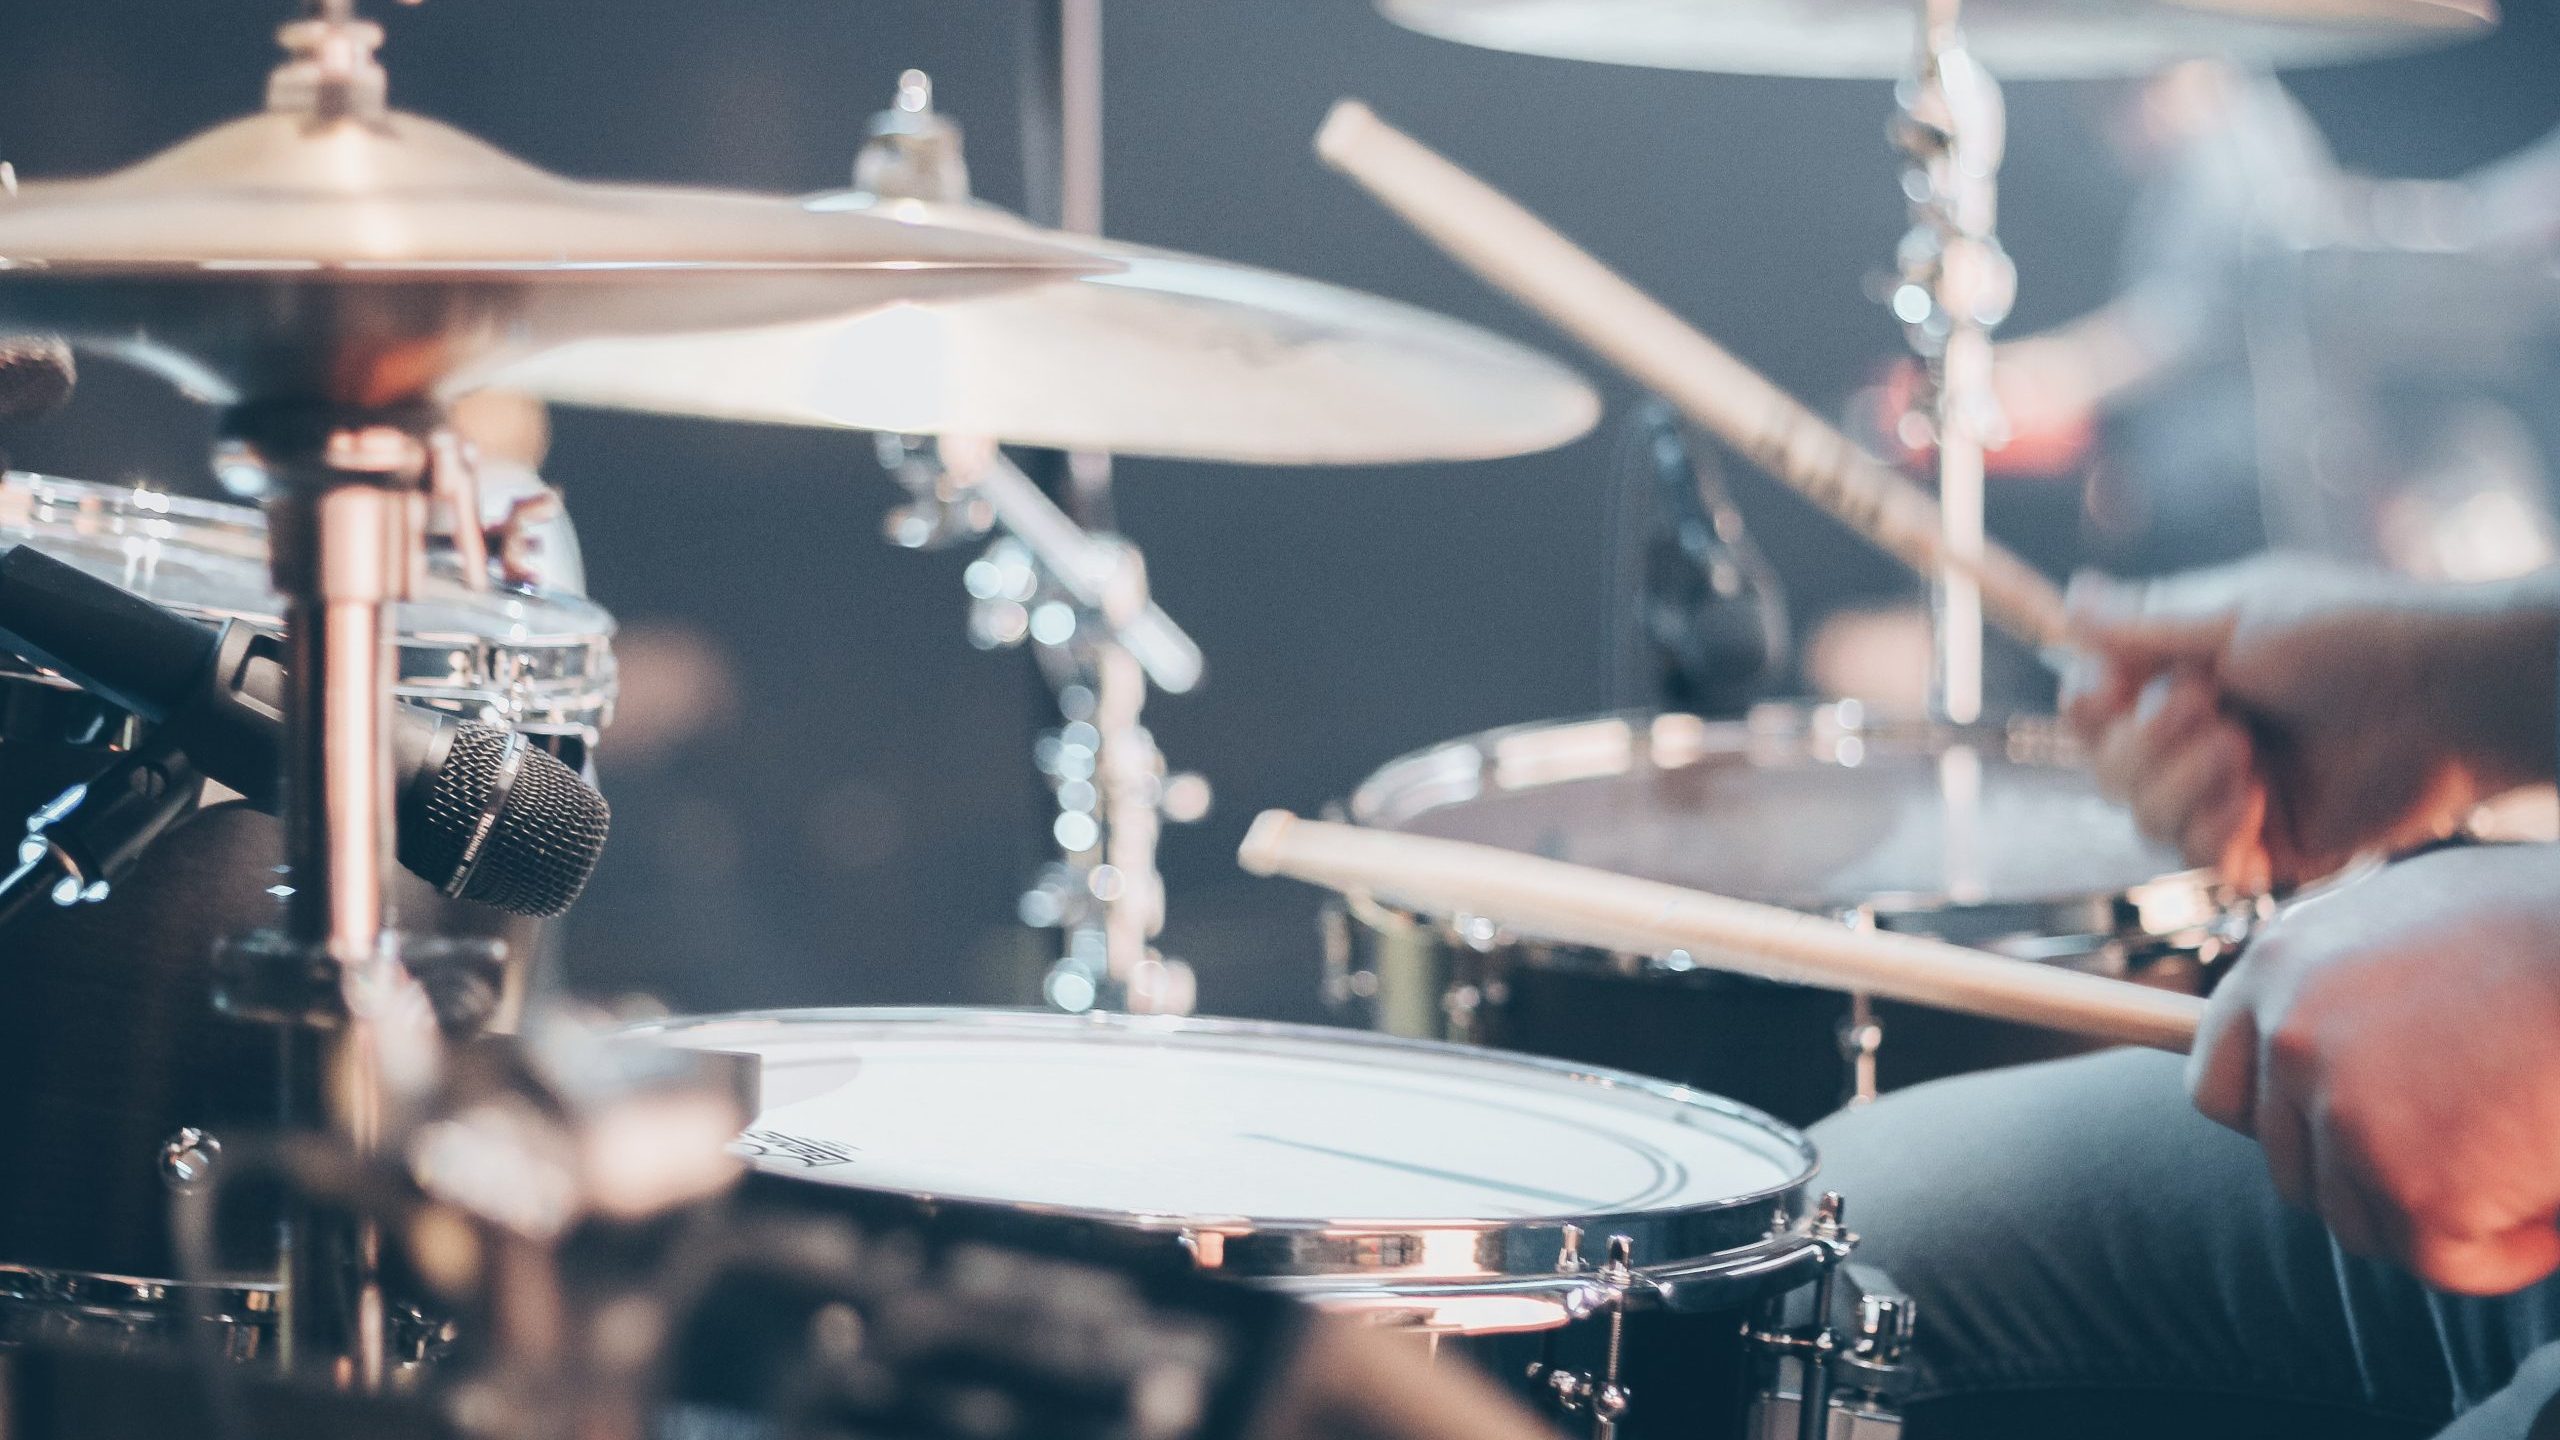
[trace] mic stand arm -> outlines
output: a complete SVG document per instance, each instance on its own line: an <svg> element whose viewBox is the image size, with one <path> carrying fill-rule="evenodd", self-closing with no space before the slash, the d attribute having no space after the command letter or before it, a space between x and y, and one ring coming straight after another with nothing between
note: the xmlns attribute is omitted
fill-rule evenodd
<svg viewBox="0 0 2560 1440"><path fill-rule="evenodd" d="M158 738L122 756L90 781L73 786L31 815L16 852L17 866L0 884L0 929L4 929L42 898L61 908L102 901L147 848L200 805L204 778L187 756L165 738Z"/></svg>
<svg viewBox="0 0 2560 1440"><path fill-rule="evenodd" d="M890 538L919 545L950 540L976 516L1008 533L968 570L972 642L990 650L1031 642L1058 696L1064 725L1040 738L1035 756L1060 805L1050 832L1063 857L1046 866L1019 906L1025 924L1064 932L1062 953L1043 982L1044 996L1060 1009L1120 1008L1145 1013L1189 1013L1197 993L1191 969L1152 948L1166 909L1156 849L1163 821L1190 822L1207 814L1208 783L1196 774L1172 774L1141 717L1150 684L1177 695L1197 686L1204 670L1200 649L1148 596L1142 555L1119 537L1088 533L988 440L950 436L932 443L933 459L903 441L891 466L936 522L911 532L893 518Z"/></svg>

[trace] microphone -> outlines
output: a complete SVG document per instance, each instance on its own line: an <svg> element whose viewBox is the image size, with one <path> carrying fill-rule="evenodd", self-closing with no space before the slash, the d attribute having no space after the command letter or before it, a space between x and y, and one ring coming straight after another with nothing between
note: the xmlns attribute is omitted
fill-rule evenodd
<svg viewBox="0 0 2560 1440"><path fill-rule="evenodd" d="M1764 693L1769 680L1785 663L1789 633L1785 599L1776 573L1749 538L1711 458L1695 454L1679 413L1649 396L1630 419L1627 454L1634 484L1652 491L1652 522L1645 548L1636 619L1654 661L1659 697L1671 707L1709 716L1739 715Z"/></svg>
<svg viewBox="0 0 2560 1440"><path fill-rule="evenodd" d="M210 628L23 544L0 551L0 644L156 726L155 743L182 750L197 770L271 813L279 806L285 672L280 638L237 620ZM590 878L607 835L610 811L600 794L554 757L501 728L400 704L392 714L396 853L403 866L450 895L526 916L549 917L567 910Z"/></svg>

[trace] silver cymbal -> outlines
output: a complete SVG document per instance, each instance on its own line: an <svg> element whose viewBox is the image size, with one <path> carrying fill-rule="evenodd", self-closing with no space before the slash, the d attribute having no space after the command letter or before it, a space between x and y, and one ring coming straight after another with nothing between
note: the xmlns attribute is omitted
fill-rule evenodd
<svg viewBox="0 0 2560 1440"><path fill-rule="evenodd" d="M990 438L1013 443L1250 463L1371 463L1488 458L1549 448L1585 434L1600 413L1596 393L1571 371L1525 347L1408 305L1284 274L1141 246L1040 231L992 207L842 193L807 200L810 211L1070 245L1118 268L1112 273L985 298L900 306L849 318L724 334L577 343L473 377L565 402L725 419Z"/></svg>
<svg viewBox="0 0 2560 1440"><path fill-rule="evenodd" d="M219 126L131 167L92 179L28 184L0 200L0 327L61 331L75 341L127 355L213 402L280 396L377 407L421 397L466 363L574 338L737 326L913 299L976 293L1110 268L1110 263L1026 236L939 228L887 217L815 211L784 197L673 187L581 184L547 173L434 120L381 108L362 91L318 107L295 73L308 55L279 71L268 111ZM318 47L324 21L286 27L288 46ZM377 30L353 26L368 54Z"/></svg>
<svg viewBox="0 0 2560 1440"><path fill-rule="evenodd" d="M2208 56L2271 69L2337 63L2448 43L2485 33L2497 23L2496 0L1965 0L1961 14L1967 46L1986 69L2001 79L2064 78L2144 73L2175 61ZM1488 48L1565 58L1698 71L1813 77L1900 78L1914 69L1920 0L1379 0L1388 18L1411 29Z"/></svg>

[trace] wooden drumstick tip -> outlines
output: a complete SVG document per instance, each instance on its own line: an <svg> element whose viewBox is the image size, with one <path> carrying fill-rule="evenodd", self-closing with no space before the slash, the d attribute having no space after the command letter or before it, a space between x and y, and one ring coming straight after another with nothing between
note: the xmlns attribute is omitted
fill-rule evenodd
<svg viewBox="0 0 2560 1440"><path fill-rule="evenodd" d="M1272 876L1278 873L1281 862L1281 850L1288 832L1299 823L1299 817L1283 809L1273 808L1260 813L1251 824L1239 847L1238 860L1244 871L1259 876Z"/></svg>
<svg viewBox="0 0 2560 1440"><path fill-rule="evenodd" d="M1365 138L1385 126L1370 107L1358 99L1345 98L1337 101L1330 109L1316 136L1314 148L1318 156L1337 169L1344 168L1345 157Z"/></svg>

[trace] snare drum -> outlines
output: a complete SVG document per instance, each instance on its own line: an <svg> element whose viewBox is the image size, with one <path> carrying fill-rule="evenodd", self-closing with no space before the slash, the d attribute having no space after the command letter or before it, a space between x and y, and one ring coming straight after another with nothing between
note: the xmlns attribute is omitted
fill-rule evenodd
<svg viewBox="0 0 2560 1440"><path fill-rule="evenodd" d="M2064 965L2194 991L2242 935L2252 912L2242 900L2138 834L2128 813L2099 794L2068 742L2048 720L1968 727L1876 723L1845 705L1757 707L1744 721L1718 722L1677 714L1616 716L1487 732L1401 758L1373 774L1336 813L1359 824L1490 845L1990 949L2029 963ZM1752 980L1700 968L1686 954L1631 955L1518 940L1494 917L1427 918L1355 900L1325 914L1326 994L1339 1009L1379 1029L1610 1064L1736 1096L1794 1123L1809 1123L1850 1097L1951 1073L2069 1053L2076 1041L2024 1027Z"/></svg>
<svg viewBox="0 0 2560 1440"><path fill-rule="evenodd" d="M219 1161L225 1132L272 1125L283 1080L275 1031L217 1017L211 1006L209 966L218 941L283 922L280 824L210 786L202 809L163 836L102 904L28 912L0 935L0 1269L0 1339L65 1332L147 1335L198 1311L218 1317L234 1351L257 1349L273 1297L262 1282L191 1298L170 1284L169 1195ZM439 575L396 614L399 694L457 715L523 729L575 766L608 720L613 693L610 618L578 596L500 588L478 592ZM0 545L26 543L195 618L277 625L281 607L269 591L264 518L254 509L73 481L10 473L0 479ZM142 733L129 718L47 672L0 658L0 825L7 825L101 768ZM539 957L540 924L449 898L403 872L394 887L402 927L416 934L503 939L517 974Z"/></svg>
<svg viewBox="0 0 2560 1440"><path fill-rule="evenodd" d="M760 1072L758 1118L741 1143L763 1176L868 1212L961 1218L1033 1248L1146 1258L1260 1284L1478 1358L1601 1433L1727 1440L1776 1424L1762 1361L1810 1341L1809 1333L1746 1335L1782 1299L1828 1290L1850 1239L1816 1210L1814 1149L1802 1134L1754 1110L1677 1085L1515 1055L1319 1028L1171 1018L956 1010L830 1010L664 1021L637 1032L668 1044L753 1057ZM1878 1435L1898 1334L1878 1333L1866 1347L1834 1337L1831 1396L1846 1434L1858 1416Z"/></svg>

